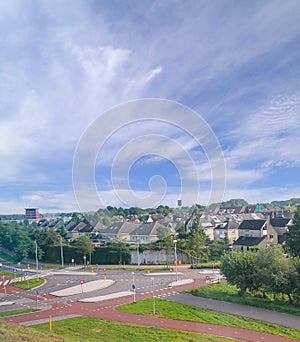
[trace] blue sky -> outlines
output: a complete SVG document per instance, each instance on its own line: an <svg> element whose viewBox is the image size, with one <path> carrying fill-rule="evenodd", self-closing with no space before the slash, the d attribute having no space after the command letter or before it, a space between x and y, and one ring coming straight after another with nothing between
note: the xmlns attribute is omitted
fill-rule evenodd
<svg viewBox="0 0 300 342"><path fill-rule="evenodd" d="M0 203L0 213L22 213L25 206L37 206L42 212L79 210L73 190L72 173L74 155L83 134L98 117L115 106L136 99L157 98L175 101L195 111L210 127L222 149L226 167L226 186L221 199L244 198L251 203L300 197L300 20L300 1L200 1L11 1L0 2ZM179 170L184 161L173 147L177 144L189 155L197 172L200 184L199 203L207 204L212 185L210 163L201 146L177 127L150 120L144 122L134 123L113 132L99 153L94 169L96 186L101 196L103 205L127 206L126 200L120 201L113 186L112 171L116 156L121 152L134 162L129 170L118 169L119 191L126 193L130 190L123 184L128 183L137 196L146 197L150 190L150 179L158 175L164 179L153 184L152 193L155 203L175 206L178 198L184 197L184 204L191 205L194 199L190 194L196 185L188 181L183 195L181 182L186 181L188 165L185 172ZM147 143L146 134L157 135L157 142ZM100 203L90 201L91 210L97 209ZM160 136L168 137L170 143L161 143ZM145 155L135 160L136 151ZM134 140L143 137L134 148ZM171 123L173 114L169 113Z"/></svg>

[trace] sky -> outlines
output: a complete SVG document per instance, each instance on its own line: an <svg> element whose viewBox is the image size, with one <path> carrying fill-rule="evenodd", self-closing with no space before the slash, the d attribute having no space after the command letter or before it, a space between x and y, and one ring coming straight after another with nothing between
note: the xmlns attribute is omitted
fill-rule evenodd
<svg viewBox="0 0 300 342"><path fill-rule="evenodd" d="M0 1L0 213L23 213L25 207L38 207L41 213L95 210L107 206L156 206L160 204L176 207L178 198L183 199L183 205L208 204L214 199L244 198L249 204L300 197L300 4L299 0L273 1L188 0L142 1L65 0L19 1ZM78 174L95 182L91 188L78 181ZM83 205L80 197L83 192L86 200Z"/></svg>

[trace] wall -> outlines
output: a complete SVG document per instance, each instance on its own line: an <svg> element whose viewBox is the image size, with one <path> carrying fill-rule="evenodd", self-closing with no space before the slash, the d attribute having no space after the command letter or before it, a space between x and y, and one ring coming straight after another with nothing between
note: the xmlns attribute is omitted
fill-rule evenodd
<svg viewBox="0 0 300 342"><path fill-rule="evenodd" d="M131 253L131 264L138 264L138 260L140 264L161 264L163 265L170 264L174 263L175 258L174 251L168 254L166 250L143 250L145 251L139 253L139 261L138 259L138 255L137 250L132 250ZM189 257L184 253L179 252L178 255L177 259L178 261L182 260L184 264L185 263L189 263L191 262L190 257Z"/></svg>

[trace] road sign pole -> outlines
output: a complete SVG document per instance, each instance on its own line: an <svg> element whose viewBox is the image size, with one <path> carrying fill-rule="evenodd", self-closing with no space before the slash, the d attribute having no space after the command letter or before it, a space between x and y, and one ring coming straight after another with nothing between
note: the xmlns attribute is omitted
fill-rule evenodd
<svg viewBox="0 0 300 342"><path fill-rule="evenodd" d="M135 274L136 273L132 272L132 281L133 297L133 301L135 304L136 300L136 293L135 278Z"/></svg>
<svg viewBox="0 0 300 342"><path fill-rule="evenodd" d="M153 315L154 315L156 314L155 305L154 288L154 278L151 278L152 284L152 307Z"/></svg>

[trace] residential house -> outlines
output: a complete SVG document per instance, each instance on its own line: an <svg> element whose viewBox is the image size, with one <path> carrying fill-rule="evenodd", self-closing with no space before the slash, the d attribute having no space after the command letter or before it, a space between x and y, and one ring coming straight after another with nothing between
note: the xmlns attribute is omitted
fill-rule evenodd
<svg viewBox="0 0 300 342"><path fill-rule="evenodd" d="M135 230L133 230L130 234L130 241L142 244L145 244L153 242L160 240L159 239L157 231L158 228L163 226L157 222L154 222L150 223L144 223L137 226Z"/></svg>
<svg viewBox="0 0 300 342"><path fill-rule="evenodd" d="M130 241L130 236L131 232L137 228L140 224L140 223L129 222L123 221L125 222L115 222L111 224L111 225L107 227L103 226L103 227L97 230L97 231L101 236L103 241L115 241L119 240L126 241Z"/></svg>
<svg viewBox="0 0 300 342"><path fill-rule="evenodd" d="M268 241L268 227L267 220L261 219L255 220L245 220L239 225L238 232L239 238L233 243L233 247L242 250L248 250L252 247L262 247L267 245Z"/></svg>
<svg viewBox="0 0 300 342"><path fill-rule="evenodd" d="M229 243L231 244L237 240L239 236L238 235L238 229L240 225L240 223L232 219L227 219L227 221L223 222L215 227L214 230L214 240L223 240L227 237Z"/></svg>
<svg viewBox="0 0 300 342"><path fill-rule="evenodd" d="M268 221L269 221L268 234L268 241L276 243L281 244L285 242L286 237L286 233L288 226L288 225L292 223L292 219L288 218L269 218Z"/></svg>

